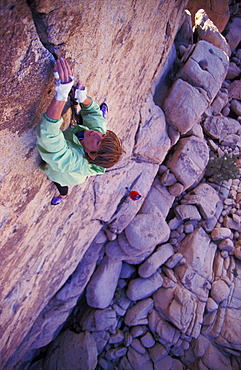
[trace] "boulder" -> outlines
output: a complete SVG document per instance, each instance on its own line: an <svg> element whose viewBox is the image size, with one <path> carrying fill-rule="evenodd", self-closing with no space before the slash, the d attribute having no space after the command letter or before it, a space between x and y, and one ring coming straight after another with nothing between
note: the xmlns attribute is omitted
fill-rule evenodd
<svg viewBox="0 0 241 370"><path fill-rule="evenodd" d="M218 246L220 250L225 251L232 252L234 249L234 244L232 240L230 239L225 239L221 241Z"/></svg>
<svg viewBox="0 0 241 370"><path fill-rule="evenodd" d="M155 342L155 341L151 333L149 332L146 333L146 334L141 337L141 341L142 345L146 348L150 348L154 346Z"/></svg>
<svg viewBox="0 0 241 370"><path fill-rule="evenodd" d="M182 134L187 133L196 123L200 121L202 115L208 106L208 102L206 97L199 90L188 83L179 78L173 85L171 89L169 94L164 102L163 109L165 113L167 123L172 126Z"/></svg>
<svg viewBox="0 0 241 370"><path fill-rule="evenodd" d="M96 331L103 331L112 330L116 328L117 322L116 314L114 310L110 308L106 308L108 309L96 310L95 309L94 314Z"/></svg>
<svg viewBox="0 0 241 370"><path fill-rule="evenodd" d="M165 357L167 354L168 353L166 348L161 344L160 343L156 343L149 351L150 355L151 358L154 363L159 362L157 361ZM166 370L166 367L165 368Z"/></svg>
<svg viewBox="0 0 241 370"><path fill-rule="evenodd" d="M146 350L144 346L142 345L141 341L137 338L133 339L133 340L131 344L131 347L135 349L138 353L143 354L147 351Z"/></svg>
<svg viewBox="0 0 241 370"><path fill-rule="evenodd" d="M229 4L229 0L212 0L208 2L205 0L189 0L188 4L187 5L187 9L191 12L193 24L195 23L195 15L202 7L206 11L209 17L213 22L220 32L223 32L227 23L229 20L230 15Z"/></svg>
<svg viewBox="0 0 241 370"><path fill-rule="evenodd" d="M95 340L98 352L98 353L102 352L102 351L107 343L110 337L110 333L106 331L93 331L92 334Z"/></svg>
<svg viewBox="0 0 241 370"><path fill-rule="evenodd" d="M117 240L119 245L123 252L131 257L140 255L140 249L133 248L128 241L128 238L127 240L124 230L123 232L119 234Z"/></svg>
<svg viewBox="0 0 241 370"><path fill-rule="evenodd" d="M190 291L178 285L175 287L166 289L161 287L153 296L154 301L154 305L157 311L158 311L167 318L167 320L175 325L181 332L185 333L194 318L195 312L195 299Z"/></svg>
<svg viewBox="0 0 241 370"><path fill-rule="evenodd" d="M199 10L195 15L195 28L197 32L199 39L208 41L210 43L223 50L229 58L231 54L230 46L228 44L224 36L220 33L218 29L211 20L208 16L204 9L199 9Z"/></svg>
<svg viewBox="0 0 241 370"><path fill-rule="evenodd" d="M234 149L239 145L241 144L240 139L240 135L232 134L227 135L221 142L221 145L225 147L225 146L230 148Z"/></svg>
<svg viewBox="0 0 241 370"><path fill-rule="evenodd" d="M234 17L230 23L228 25L225 31L226 34L225 37L230 47L232 53L239 44L241 40L241 18L239 17Z"/></svg>
<svg viewBox="0 0 241 370"><path fill-rule="evenodd" d="M203 126L205 133L214 139L219 139L217 140L222 141L227 135L231 134L235 134L239 131L241 127L240 123L236 120L228 117L225 117L221 114L217 114L214 116L210 116L205 119Z"/></svg>
<svg viewBox="0 0 241 370"><path fill-rule="evenodd" d="M184 66L178 74L178 77L184 80L190 84L194 87L203 89L207 95L209 102L212 102L222 85L227 73L229 64L229 60L227 56L223 51L216 47L211 43L202 40L197 43L193 52L187 61Z"/></svg>
<svg viewBox="0 0 241 370"><path fill-rule="evenodd" d="M83 291L95 269L97 260L98 260L100 251L106 241L105 235L103 231L100 231L84 255L78 266L73 274L66 284L56 293L56 298L61 301L66 301L72 297L79 297Z"/></svg>
<svg viewBox="0 0 241 370"><path fill-rule="evenodd" d="M211 236L212 240L216 241L217 240L223 240L231 237L232 233L230 229L225 227L218 227L214 228L211 234Z"/></svg>
<svg viewBox="0 0 241 370"><path fill-rule="evenodd" d="M130 329L131 336L132 334L132 338L140 337L142 335L146 333L146 327L144 326L135 326Z"/></svg>
<svg viewBox="0 0 241 370"><path fill-rule="evenodd" d="M206 308L207 312L212 312L218 309L218 304L212 299L214 298L209 297L207 301L207 303Z"/></svg>
<svg viewBox="0 0 241 370"><path fill-rule="evenodd" d="M155 330L155 331L164 342L169 343L175 344L179 338L180 336L180 331L175 328L171 323L163 319L160 319L156 325Z"/></svg>
<svg viewBox="0 0 241 370"><path fill-rule="evenodd" d="M218 370L223 369L227 370L231 370L233 369L230 357L223 353L214 345L210 342L205 353L201 359L199 366L202 368L205 366L206 369Z"/></svg>
<svg viewBox="0 0 241 370"><path fill-rule="evenodd" d="M230 218L229 214L224 217L224 221L223 225L227 228L233 230L237 230L235 231L241 232L241 217L234 214L232 214Z"/></svg>
<svg viewBox="0 0 241 370"><path fill-rule="evenodd" d="M130 249L131 251L131 256L130 254L126 254L120 246L117 240L112 241L106 244L105 249L107 256L113 261L124 261L128 263L135 264L141 263L144 260L152 253L153 249L153 247L142 253L139 249L138 251L134 248Z"/></svg>
<svg viewBox="0 0 241 370"><path fill-rule="evenodd" d="M209 345L209 339L204 336L201 333L200 335L197 339L193 339L191 345L191 346L196 357L202 357L205 353Z"/></svg>
<svg viewBox="0 0 241 370"><path fill-rule="evenodd" d="M221 90L220 90L214 99L211 105L213 110L213 112L216 116L216 114L221 112L228 104L229 99L228 90L223 91Z"/></svg>
<svg viewBox="0 0 241 370"><path fill-rule="evenodd" d="M139 301L135 305L128 309L124 320L125 324L129 326L144 325L148 324L148 320L147 318L148 314L153 307L154 305L153 301L151 298L147 298L147 299Z"/></svg>
<svg viewBox="0 0 241 370"><path fill-rule="evenodd" d="M114 310L109 307L108 308L99 310L93 309L89 309L83 313L84 312L80 313L77 317L77 321L78 319L81 326L83 331L100 332L109 330L112 331L116 329L117 323L117 319L115 310Z"/></svg>
<svg viewBox="0 0 241 370"><path fill-rule="evenodd" d="M130 244L134 248L139 249L142 253L147 250L150 250L150 247L154 249L156 245L164 242L168 240L170 232L170 230L166 222L163 217L158 216L149 214L137 214L135 217L126 228L125 231L126 236Z"/></svg>
<svg viewBox="0 0 241 370"><path fill-rule="evenodd" d="M110 303L114 295L114 294L122 267L122 261L115 261L111 260L108 256L105 256L97 268L95 272L92 276L87 286L86 291L86 298L89 306L97 308L101 308L103 309L107 307ZM108 286L108 289L105 287Z"/></svg>
<svg viewBox="0 0 241 370"><path fill-rule="evenodd" d="M167 127L164 113L161 108L154 104L152 95L148 95L147 99L144 103L141 112L141 124L137 133L136 138L136 143L134 149L134 153L139 159L146 160L159 164L162 162L170 148L171 142L169 137L167 133Z"/></svg>
<svg viewBox="0 0 241 370"><path fill-rule="evenodd" d="M235 257L239 260L241 260L241 246L237 246L236 248L235 246L234 253Z"/></svg>
<svg viewBox="0 0 241 370"><path fill-rule="evenodd" d="M165 356L157 360L154 364L154 369L156 370L163 369L168 370L172 370L174 367L173 367L174 365L177 370L178 366L177 364L177 368L174 362L173 361L172 357L168 355ZM181 364L181 363L178 360L179 364L179 369Z"/></svg>
<svg viewBox="0 0 241 370"><path fill-rule="evenodd" d="M128 259L129 255L128 255L125 253L123 251L120 247L120 246L117 240L113 240L115 241L108 242L105 247L105 251L107 255L111 260L116 261L120 261Z"/></svg>
<svg viewBox="0 0 241 370"><path fill-rule="evenodd" d="M167 159L166 164L168 168L172 171L180 183L182 183L184 187L184 190L188 188L192 185L200 178L204 171L208 162L209 156L208 146L204 140L194 136L190 136L192 137L183 138L176 144L175 149L171 155Z"/></svg>
<svg viewBox="0 0 241 370"><path fill-rule="evenodd" d="M193 232L185 237L180 244L179 251L182 254L186 261L185 265L178 266L174 268L175 273L178 275L181 281L184 286L195 294L202 301L206 301L208 297L209 291L211 287L213 264L216 250L217 246L213 243L210 243L210 238L208 234L199 226Z"/></svg>
<svg viewBox="0 0 241 370"><path fill-rule="evenodd" d="M211 290L211 296L216 303L219 304L223 301L228 299L230 293L230 289L226 283L222 280L220 279L213 282Z"/></svg>
<svg viewBox="0 0 241 370"><path fill-rule="evenodd" d="M131 369L137 370L142 369L149 370L153 370L153 365L148 352L146 350L144 354L141 354L134 349L135 348L130 347L128 350L127 355L128 360L131 365ZM123 366L123 369L126 369L126 364L124 368Z"/></svg>
<svg viewBox="0 0 241 370"><path fill-rule="evenodd" d="M227 88L229 93L229 97L235 99L241 100L241 80L236 80L232 82Z"/></svg>
<svg viewBox="0 0 241 370"><path fill-rule="evenodd" d="M206 277L211 276L212 270L212 259L213 261L215 251L212 251L212 247L210 245L210 238L208 234L200 226L195 229L193 233L188 235L181 243L179 251L186 259L187 264L193 268L196 272L201 274Z"/></svg>
<svg viewBox="0 0 241 370"><path fill-rule="evenodd" d="M197 123L187 132L187 136L193 136L191 135L199 137L202 139L204 139L204 135L202 127L199 121L198 123Z"/></svg>
<svg viewBox="0 0 241 370"><path fill-rule="evenodd" d="M184 197L182 201L183 204L193 204L197 206L201 214L205 219L209 219L213 217L215 214L217 205L220 200L218 195L216 191L213 187L208 184L204 183L202 183L192 190L186 195Z"/></svg>
<svg viewBox="0 0 241 370"><path fill-rule="evenodd" d="M131 280L131 281L128 285L128 287L126 293L127 297L133 301L141 300L150 297L157 289L161 287L163 282L163 277L162 279L161 275L157 272L148 278L139 278Z"/></svg>
<svg viewBox="0 0 241 370"><path fill-rule="evenodd" d="M158 247L154 253L149 257L147 258L143 264L141 264L138 270L139 275L144 278L147 278L154 274L161 265L163 264L173 255L174 251L172 246L169 242Z"/></svg>
<svg viewBox="0 0 241 370"><path fill-rule="evenodd" d="M225 311L225 315L223 318L223 323L221 332L217 339L217 343L221 346L223 346L227 349L237 351L236 354L239 353L241 348L240 343L241 322L240 319L240 308L241 304L240 293L240 262L237 265L238 276L234 282L234 288L232 292L230 288L230 290L228 307Z"/></svg>
<svg viewBox="0 0 241 370"><path fill-rule="evenodd" d="M165 186L170 186L175 184L177 180L175 176L173 175L175 174L170 173L170 172L167 168L167 170L163 172L160 178L160 182L163 186L167 187Z"/></svg>
<svg viewBox="0 0 241 370"><path fill-rule="evenodd" d="M231 105L230 107L233 112L238 116L241 116L241 102L238 100L234 99L231 101Z"/></svg>
<svg viewBox="0 0 241 370"><path fill-rule="evenodd" d="M85 368L86 369L91 370L95 368L97 364L97 358L98 354L95 340L93 336L88 331L77 334L67 329L66 331L60 334L60 335L48 350L44 366L49 369L60 368L64 370L68 370L71 369L76 370Z"/></svg>
<svg viewBox="0 0 241 370"><path fill-rule="evenodd" d="M174 211L178 219L183 220L197 220L197 221L201 220L201 216L196 207L191 205L187 205L183 204L183 205L176 206L174 209Z"/></svg>
<svg viewBox="0 0 241 370"><path fill-rule="evenodd" d="M120 278L127 279L131 277L133 275L135 271L135 267L130 264L124 263L123 262L121 271L120 275Z"/></svg>
<svg viewBox="0 0 241 370"><path fill-rule="evenodd" d="M234 80L236 78L237 80L241 72L241 68L236 65L236 63L232 62L230 62L229 65L228 72L227 70L226 80Z"/></svg>
<svg viewBox="0 0 241 370"><path fill-rule="evenodd" d="M123 347L120 347L112 349L106 351L105 359L106 358L108 360L116 361L117 360L125 355L127 351L127 348Z"/></svg>
<svg viewBox="0 0 241 370"><path fill-rule="evenodd" d="M168 268L172 269L180 262L183 257L184 256L180 253L176 253L174 254L169 258L165 264ZM193 231L194 230L190 231L193 232Z"/></svg>
<svg viewBox="0 0 241 370"><path fill-rule="evenodd" d="M184 190L184 186L180 183L178 182L168 188L169 193L173 196L176 197L178 197Z"/></svg>
<svg viewBox="0 0 241 370"><path fill-rule="evenodd" d="M167 216L175 198L174 196L170 194L166 187L161 184L158 177L157 175L148 193L146 198L140 211L140 213L157 213L155 209L156 206L157 208L164 218Z"/></svg>

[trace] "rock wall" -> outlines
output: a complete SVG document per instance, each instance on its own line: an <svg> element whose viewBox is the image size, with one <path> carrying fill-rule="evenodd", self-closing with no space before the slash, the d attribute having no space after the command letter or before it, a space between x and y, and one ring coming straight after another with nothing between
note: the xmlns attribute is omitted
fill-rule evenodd
<svg viewBox="0 0 241 370"><path fill-rule="evenodd" d="M210 29L206 36L219 43L222 38L204 12L200 10L196 17L196 25L200 40L194 45L185 46L186 41L193 38L181 28L176 38L177 62L180 56L184 63L176 74L175 80L163 104L164 114L168 124L170 137L178 141L167 155L139 211L123 230L122 221L128 219L128 200L122 203L114 219L100 231L74 273L69 280L51 300L33 327L22 347L28 343L32 349L24 359L28 369L70 368L135 369L143 368L148 369L240 369L240 363L240 260L240 169L240 159L234 164L233 155L240 157L240 105L230 94L239 80L239 73L234 77L232 63L240 67L239 48L233 53L230 63L225 52L203 39L203 29ZM82 297L59 335L48 347L40 348L59 333L61 321L72 305L75 295ZM62 314L56 319L54 313L57 308ZM30 366L31 358L34 348L38 348ZM211 160L206 168L209 151ZM226 40L223 49L228 50Z"/></svg>
<svg viewBox="0 0 241 370"><path fill-rule="evenodd" d="M134 218L128 214L132 201L127 199L121 205L115 218L105 225L94 240L74 274L52 299L34 326L27 340L33 350L38 347L31 365L31 351L25 358L25 364L30 370L55 368L122 369L229 369L235 370L240 368L241 333L240 322L240 235L241 215L240 204L241 188L240 183L241 111L238 86L240 79L240 48L234 49L229 63L226 52L203 39L203 30L208 29L207 37L219 43L222 38L204 12L200 11L196 17L196 28L201 40L185 48L185 42L192 39L190 32L183 34L181 26L175 42L177 54L175 63L179 65L173 84L162 105L172 142L178 141L167 155L141 207ZM81 298L58 336L62 317L55 318L54 313L58 308L62 315L70 308L76 295ZM48 347L41 348L49 342L51 334L56 338ZM239 158L234 165L233 154ZM230 32L234 32L234 28L229 25ZM210 160L207 167L207 159L210 155ZM228 45L225 39L225 51Z"/></svg>
<svg viewBox="0 0 241 370"><path fill-rule="evenodd" d="M151 119L154 127L159 117L150 95L151 87L168 54L181 21L187 1L125 1L115 2L106 0L100 1L38 1L8 0L1 4L1 68L2 72L1 87L1 212L1 272L0 276L1 286L1 368L27 335L36 319L49 301L74 271L94 238L102 227L102 223L110 220L125 192L125 186L130 187L138 178L144 201L161 162L170 146L168 136L165 145L157 157L145 157L147 142L135 139L139 129ZM52 68L55 54L64 56L72 62L76 75L80 74L88 86L90 95L98 102L107 101L109 108L108 124L122 139L126 153L117 167L109 171L104 176L87 180L85 184L73 188L65 204L57 208L51 207L50 201L55 190L38 167L39 159L35 146L35 127L53 95ZM142 202L131 205L130 218L136 214ZM159 130L165 131L165 121ZM67 113L66 122L70 121Z"/></svg>
<svg viewBox="0 0 241 370"><path fill-rule="evenodd" d="M8 208L3 217L2 227L11 227L13 219L26 225L26 234L16 227L13 231L15 239L10 240L8 246L13 248L12 241L19 249L19 256L5 248L5 259L1 267L8 275L3 282L6 292L3 298L4 337L3 363L13 353L5 368L29 368L33 369L70 368L135 369L186 368L239 369L240 339L238 321L240 306L239 292L240 274L240 174L237 168L234 180L218 182L216 176L204 175L211 150L224 159L240 153L240 112L238 92L240 58L238 45L241 40L233 37L239 18L227 30L226 41L202 11L196 17L197 42L193 43L190 14L181 12L186 4L154 4L152 9L138 1L124 6L105 3L92 15L90 2L80 10L83 25L91 14L95 20L88 25L95 34L96 55L82 42L82 50L92 61L92 74L80 63L95 94L101 100L106 99L111 108L109 125L122 136L127 152L118 167L73 189L67 202L57 210L51 208L45 193L52 189L36 166L36 152L33 148L28 159L32 164L32 172L42 186L36 195L32 193L17 215ZM83 30L74 11L70 9L68 15L56 4L28 2L41 42L52 54L67 53L75 62L82 52L75 47ZM112 48L99 49L97 44L109 27L111 13L115 27L117 19L125 26L117 43L120 28L112 39ZM3 183L10 186L14 171L22 176L16 178L14 185L23 186L23 178L28 177L28 169L21 169L13 162L10 172L5 175ZM139 190L143 197L135 203L125 196L126 185ZM95 60L103 62L104 74L109 67L108 89L98 75ZM70 312L81 297L64 329L50 347L42 349L57 336ZM5 22L7 11L30 11L23 5L13 4L5 10ZM67 18L63 35L58 28L58 16ZM173 17L164 24L160 14L167 10ZM22 143L23 132L18 131L20 152L25 152ZM26 137L34 139L33 128L28 128ZM151 54L147 56L140 51L142 43ZM155 31L163 26L167 33L161 36ZM136 65L127 68L135 53ZM121 130L114 119L117 115L123 125ZM114 99L123 93L122 104ZM152 38L153 44L146 40L147 33ZM8 143L8 158L13 155ZM38 202L40 198L44 205L40 210ZM32 221L27 223L28 211ZM70 54L67 46L75 49ZM232 53L231 64L227 56ZM104 8L109 11L107 20ZM30 97L34 99L35 88ZM132 40L130 50L127 44ZM115 97L110 93L115 89Z"/></svg>

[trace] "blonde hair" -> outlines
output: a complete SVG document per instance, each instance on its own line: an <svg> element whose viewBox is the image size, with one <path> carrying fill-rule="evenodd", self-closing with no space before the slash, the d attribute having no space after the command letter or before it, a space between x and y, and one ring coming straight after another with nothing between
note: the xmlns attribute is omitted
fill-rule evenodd
<svg viewBox="0 0 241 370"><path fill-rule="evenodd" d="M113 166L119 161L120 157L124 151L121 145L120 139L117 136L113 131L107 130L106 134L105 135L101 141L101 144L97 152L90 152L91 155L95 157L95 159L91 159L86 153L86 158L90 164L94 164L105 168L109 168Z"/></svg>

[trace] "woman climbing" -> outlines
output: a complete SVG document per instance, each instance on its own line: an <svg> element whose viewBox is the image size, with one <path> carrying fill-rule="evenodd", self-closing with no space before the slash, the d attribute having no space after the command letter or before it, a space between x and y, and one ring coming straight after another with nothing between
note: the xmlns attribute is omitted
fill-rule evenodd
<svg viewBox="0 0 241 370"><path fill-rule="evenodd" d="M68 186L80 184L84 182L87 176L91 176L104 173L106 168L110 168L118 162L123 151L119 140L115 133L109 130L106 131L106 121L98 104L89 97L87 95L86 87L79 81L75 87L73 87L75 100L80 103L83 125L77 125L62 132L60 128L63 122L61 115L71 90L74 83L74 79L72 71L67 61L63 58L59 58L56 62L54 67L55 87L56 93L47 110L42 116L40 123L37 128L37 146L41 157L44 162L41 167L48 177L57 187L59 194L52 199L51 204L56 205L62 202L68 194ZM103 105L103 111L106 110L106 105Z"/></svg>

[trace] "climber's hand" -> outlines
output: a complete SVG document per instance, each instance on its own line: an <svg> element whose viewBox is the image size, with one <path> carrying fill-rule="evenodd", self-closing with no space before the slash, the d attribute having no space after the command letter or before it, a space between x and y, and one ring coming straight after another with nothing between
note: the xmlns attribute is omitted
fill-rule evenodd
<svg viewBox="0 0 241 370"><path fill-rule="evenodd" d="M69 65L67 61L63 58L59 58L56 62L54 67L55 87L56 93L54 98L58 101L67 101L68 99L68 95L74 83L74 79L72 70Z"/></svg>
<svg viewBox="0 0 241 370"><path fill-rule="evenodd" d="M87 98L87 89L82 82L83 81L78 81L75 87L76 87L75 94L74 96L76 101L79 103L83 103Z"/></svg>
<svg viewBox="0 0 241 370"><path fill-rule="evenodd" d="M85 88L85 86L82 81L79 80L76 85L75 85L77 89L84 90Z"/></svg>
<svg viewBox="0 0 241 370"><path fill-rule="evenodd" d="M67 61L63 58L62 57L56 60L54 67L54 73L55 81L63 84L71 82L74 78L73 76L73 72Z"/></svg>

